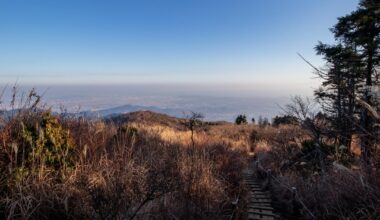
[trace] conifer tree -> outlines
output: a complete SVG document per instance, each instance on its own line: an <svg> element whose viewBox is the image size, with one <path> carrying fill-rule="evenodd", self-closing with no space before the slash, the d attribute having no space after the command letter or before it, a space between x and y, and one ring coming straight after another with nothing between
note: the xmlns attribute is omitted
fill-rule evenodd
<svg viewBox="0 0 380 220"><path fill-rule="evenodd" d="M370 154L374 139L373 121L368 112L367 108L357 105L356 101L358 98L370 105L375 104L372 95L371 90L374 86L379 85L379 80L376 75L380 62L380 0L361 0L357 9L349 14L339 18L337 24L331 29L337 41L337 45L328 45L321 43L316 47L317 54L324 56L328 68L327 72L319 71L319 76L323 79L323 83L320 89L315 92L317 99L320 100L325 111L329 114L333 127L336 131L341 143L347 143L351 141L352 132L356 127L356 132L360 134L361 140L361 157L364 167L368 168L369 164ZM360 117L360 123L355 120L355 113ZM356 106L359 106L358 111L354 111Z"/></svg>

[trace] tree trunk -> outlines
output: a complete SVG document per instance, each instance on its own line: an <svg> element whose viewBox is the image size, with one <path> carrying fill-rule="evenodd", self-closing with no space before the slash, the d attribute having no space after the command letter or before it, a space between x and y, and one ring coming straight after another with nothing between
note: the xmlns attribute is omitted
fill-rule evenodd
<svg viewBox="0 0 380 220"><path fill-rule="evenodd" d="M371 158L370 151L371 146L370 143L370 138L368 134L370 134L372 129L371 130L372 122L371 124L371 119L368 114L368 110L365 108L363 108L361 114L361 122L360 124L362 129L364 129L363 133L361 137L361 158L362 168L367 171L368 175L371 171L370 164L370 156ZM371 95L370 90L372 85L372 81L373 59L373 55L374 53L371 48L368 48L368 57L366 71L366 86L364 94L364 100L369 104L371 104Z"/></svg>

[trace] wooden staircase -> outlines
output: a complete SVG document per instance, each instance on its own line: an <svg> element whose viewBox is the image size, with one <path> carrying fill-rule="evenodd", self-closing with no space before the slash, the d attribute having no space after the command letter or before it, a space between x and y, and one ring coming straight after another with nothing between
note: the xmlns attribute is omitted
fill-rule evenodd
<svg viewBox="0 0 380 220"><path fill-rule="evenodd" d="M280 217L274 213L274 210L271 204L271 199L270 192L263 189L260 183L258 182L253 174L252 170L246 170L243 172L243 176L246 187L247 185L248 192L247 199L248 197L247 210L247 220L276 220Z"/></svg>

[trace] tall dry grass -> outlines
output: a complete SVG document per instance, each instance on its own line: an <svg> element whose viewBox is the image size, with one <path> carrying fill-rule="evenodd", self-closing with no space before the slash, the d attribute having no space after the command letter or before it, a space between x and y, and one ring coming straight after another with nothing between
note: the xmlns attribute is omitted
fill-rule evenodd
<svg viewBox="0 0 380 220"><path fill-rule="evenodd" d="M2 115L3 124L0 130L0 169L2 174L0 180L0 218L5 219L146 219L152 217L156 219L218 219L224 204L228 203L233 196L239 193L240 185L240 172L245 165L245 147L238 147L235 139L222 139L217 136L202 131L196 132L195 145L191 145L187 131L173 129L172 127L145 124L117 123L110 121L90 120L62 115L55 115L37 103L32 103L15 112L10 116Z"/></svg>
<svg viewBox="0 0 380 220"><path fill-rule="evenodd" d="M323 147L327 171L324 175L320 169L317 155L313 153L312 149L309 144L310 140L307 133L296 126L290 126L286 125L278 128L268 128L264 129L256 128L251 136L256 144L255 151L255 157L259 160L261 165L266 169L270 169L273 176L270 182L270 187L275 207L281 214L283 219L378 219L380 215L380 173L378 168L374 168L371 176L368 176L356 168L359 162L358 156L344 165L336 161L338 160L333 146L325 145ZM374 162L379 159L379 154L374 154L372 158ZM292 187L296 188L296 195L295 200L292 191Z"/></svg>

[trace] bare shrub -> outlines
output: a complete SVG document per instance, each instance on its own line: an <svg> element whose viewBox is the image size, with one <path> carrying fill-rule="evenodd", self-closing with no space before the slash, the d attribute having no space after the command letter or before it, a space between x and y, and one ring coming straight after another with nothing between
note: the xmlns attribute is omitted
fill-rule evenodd
<svg viewBox="0 0 380 220"><path fill-rule="evenodd" d="M208 130L200 130L191 134L183 129L183 125L172 126L135 122L89 120L79 117L69 117L65 115L53 115L50 110L31 101L20 109L16 107L12 117L3 117L3 125L0 131L0 169L3 174L0 178L0 219L124 219L147 218L153 215L163 219L176 218L217 219L224 204L239 192L241 178L240 173L245 164L245 153L243 145L248 140L235 134L247 134L248 129L243 127L233 131L210 125ZM37 95L36 101L41 102ZM33 91L31 97L36 95ZM173 118L171 124L176 122ZM149 113L151 118L153 113Z"/></svg>

